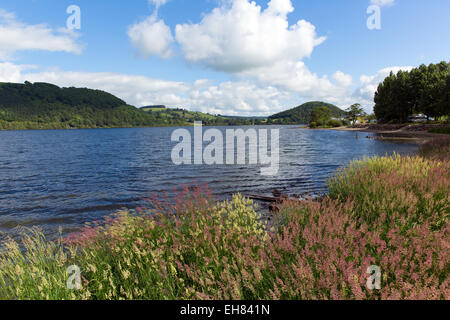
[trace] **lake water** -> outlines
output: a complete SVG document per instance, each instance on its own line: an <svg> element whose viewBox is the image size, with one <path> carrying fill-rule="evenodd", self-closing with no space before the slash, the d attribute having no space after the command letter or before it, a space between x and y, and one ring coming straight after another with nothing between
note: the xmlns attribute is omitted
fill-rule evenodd
<svg viewBox="0 0 450 320"><path fill-rule="evenodd" d="M75 231L87 222L95 221L124 207L131 208L148 205L142 199L150 197L154 193L169 192L183 184L193 183L206 184L219 197L225 198L234 193L270 195L275 188L287 194L318 194L327 192L326 181L339 167L347 165L352 159L375 155L415 153L418 147L413 143L398 143L366 139L373 134L324 130L304 130L289 126L267 128L280 128L280 170L277 176L261 176L259 166L242 165L224 166L175 166L171 160L171 151L175 144L170 139L174 128L100 129L96 130L12 131L0 132L0 232L14 235L16 226L41 226L50 237L55 236L60 225L66 233Z"/></svg>

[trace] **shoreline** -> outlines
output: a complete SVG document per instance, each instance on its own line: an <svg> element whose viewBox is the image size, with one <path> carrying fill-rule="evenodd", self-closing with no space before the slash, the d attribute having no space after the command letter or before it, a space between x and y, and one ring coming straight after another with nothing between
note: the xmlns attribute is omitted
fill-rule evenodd
<svg viewBox="0 0 450 320"><path fill-rule="evenodd" d="M353 127L348 127L326 128L321 130L343 131L358 132L375 133L379 135L375 137L366 137L370 139L381 140L397 140L416 141L420 143L424 143L432 138L436 138L449 137L448 134L435 133L429 132L429 128L440 127L448 127L448 125L407 125L403 126L397 125L365 125L367 126ZM319 130L317 129L309 129L312 130Z"/></svg>
<svg viewBox="0 0 450 320"><path fill-rule="evenodd" d="M129 129L152 128L189 128L193 127L194 123L189 123L187 124L160 125L148 126L128 126L106 127L88 127L84 128L80 127L80 128L76 127L72 128L40 128L18 129L1 129L0 127L0 132L25 131L66 131L89 130L116 129ZM218 127L256 127L263 126L261 127L268 126L296 126L296 124L257 124L251 125L253 124L239 125L240 124L234 125L221 124L213 125L207 125L203 124L202 127L209 127L213 128Z"/></svg>

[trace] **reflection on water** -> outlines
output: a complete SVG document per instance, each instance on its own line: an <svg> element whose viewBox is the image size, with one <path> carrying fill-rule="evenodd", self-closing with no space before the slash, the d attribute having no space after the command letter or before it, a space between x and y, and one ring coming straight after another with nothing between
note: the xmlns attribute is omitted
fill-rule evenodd
<svg viewBox="0 0 450 320"><path fill-rule="evenodd" d="M42 226L48 235L55 235L60 225L66 233L73 231L86 223L94 221L121 208L130 208L147 205L142 199L164 191L170 193L181 184L207 184L216 195L223 198L235 193L269 195L276 189L288 194L317 194L326 192L326 180L338 168L347 164L353 159L365 156L398 153L412 153L418 151L415 143L401 143L366 139L373 134L325 130L304 130L289 126L282 126L280 133L280 170L277 176L261 176L259 166L227 165L215 166L174 166L171 161L171 151L174 144L170 139L173 128L105 129L96 130L20 131L0 132L0 231L12 233L15 226Z"/></svg>

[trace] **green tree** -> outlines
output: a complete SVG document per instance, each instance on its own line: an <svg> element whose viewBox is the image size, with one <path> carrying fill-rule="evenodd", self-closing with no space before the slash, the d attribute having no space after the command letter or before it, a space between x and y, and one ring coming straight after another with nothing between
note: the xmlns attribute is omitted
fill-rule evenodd
<svg viewBox="0 0 450 320"><path fill-rule="evenodd" d="M359 103L356 103L351 106L346 110L348 114L349 118L352 123L352 125L355 125L358 118L359 117L363 116L365 114L363 109Z"/></svg>
<svg viewBox="0 0 450 320"><path fill-rule="evenodd" d="M318 126L322 126L327 125L329 121L330 121L332 116L332 112L330 108L326 107L319 107L314 109L311 113L310 122L311 123L309 124L314 123Z"/></svg>
<svg viewBox="0 0 450 320"><path fill-rule="evenodd" d="M391 113L392 109L390 106L392 99L392 84L395 80L395 75L391 72L389 76L384 79L382 83L380 83L377 90L375 94L374 100L375 102L374 111L376 115L378 120L382 122L387 122L391 119L392 115Z"/></svg>

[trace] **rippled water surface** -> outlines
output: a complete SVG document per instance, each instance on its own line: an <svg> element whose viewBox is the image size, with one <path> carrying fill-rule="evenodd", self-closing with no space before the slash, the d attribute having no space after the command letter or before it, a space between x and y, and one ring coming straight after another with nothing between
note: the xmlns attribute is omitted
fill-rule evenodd
<svg viewBox="0 0 450 320"><path fill-rule="evenodd" d="M202 184L206 183L217 196L226 197L233 193L270 195L275 188L289 194L317 194L326 192L326 179L337 169L348 164L352 159L373 155L383 155L395 152L403 154L417 152L417 144L380 141L365 138L372 134L322 130L302 130L295 127L280 127L280 169L278 175L271 177L260 175L260 166L174 166L171 160L171 150L175 144L170 139L174 128L157 128L43 131L14 131L0 132L0 231L10 233L18 226L40 226L50 235L55 235L60 225L65 232L75 231L86 222L91 222L125 207L132 208L146 204L142 199L163 191L170 192L181 185L196 182Z"/></svg>

